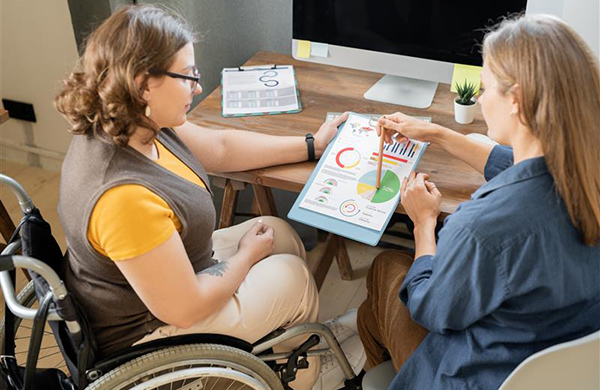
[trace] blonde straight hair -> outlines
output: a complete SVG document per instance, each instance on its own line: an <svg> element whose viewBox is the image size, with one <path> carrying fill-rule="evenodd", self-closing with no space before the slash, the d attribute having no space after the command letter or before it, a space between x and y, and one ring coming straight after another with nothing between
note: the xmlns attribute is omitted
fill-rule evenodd
<svg viewBox="0 0 600 390"><path fill-rule="evenodd" d="M600 238L600 70L597 58L578 34L561 20L549 15L528 15L528 16L505 20L486 35L483 45L483 57L506 94L515 84L519 85L520 94L517 98L520 107L520 119L541 142L549 170L554 179L557 190L564 201L573 225L581 231L584 243L591 246L597 245Z"/></svg>

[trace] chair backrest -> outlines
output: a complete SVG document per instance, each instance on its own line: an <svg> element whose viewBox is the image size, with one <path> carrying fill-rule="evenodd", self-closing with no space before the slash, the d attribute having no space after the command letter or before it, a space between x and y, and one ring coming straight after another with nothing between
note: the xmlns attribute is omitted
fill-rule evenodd
<svg viewBox="0 0 600 390"><path fill-rule="evenodd" d="M508 376L498 390L536 389L552 390L567 389L596 390L600 389L600 330L589 335L578 339L553 346L543 350L527 358Z"/></svg>
<svg viewBox="0 0 600 390"><path fill-rule="evenodd" d="M498 390L514 390L533 389L556 390L572 389L587 390L600 390L600 330L589 335L575 340L555 345L543 350L527 358L510 374ZM386 361L368 371L363 379L363 390L386 390L396 374L390 361Z"/></svg>
<svg viewBox="0 0 600 390"><path fill-rule="evenodd" d="M74 333L69 330L65 322L51 321L50 326L74 382L81 388L88 384L84 372L93 365L97 356L97 349L94 336L83 310L68 292L66 297L61 300L54 300L53 307L64 320L78 323L81 331ZM20 235L22 250L23 254L40 260L52 268L63 281L65 261L61 249L52 235L50 226L42 217L38 209L34 208L29 212L25 213L21 222L15 232ZM29 271L34 283L36 293L39 302L50 290L50 286L44 278L34 272Z"/></svg>

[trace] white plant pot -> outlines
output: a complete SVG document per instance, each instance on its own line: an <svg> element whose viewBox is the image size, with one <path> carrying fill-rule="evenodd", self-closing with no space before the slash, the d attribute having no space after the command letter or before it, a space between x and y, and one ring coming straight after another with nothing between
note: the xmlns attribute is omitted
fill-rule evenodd
<svg viewBox="0 0 600 390"><path fill-rule="evenodd" d="M470 100L474 103L467 106L459 104L456 98L454 102L455 122L462 124L469 124L473 122L474 117L476 110L477 102L474 98Z"/></svg>

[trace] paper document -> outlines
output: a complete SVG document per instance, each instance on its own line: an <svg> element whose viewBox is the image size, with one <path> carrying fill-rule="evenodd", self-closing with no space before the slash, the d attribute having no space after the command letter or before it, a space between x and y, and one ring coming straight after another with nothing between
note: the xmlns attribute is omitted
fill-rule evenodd
<svg viewBox="0 0 600 390"><path fill-rule="evenodd" d="M400 194L401 183L415 167L428 144L411 140L400 143L395 141L384 146L383 156L378 155L379 139L376 132L377 118L352 113L341 129L328 154L320 158L324 160L300 203L299 207L377 231L382 230L389 217L395 210ZM379 158L383 158L382 176L380 188L376 189L377 163Z"/></svg>
<svg viewBox="0 0 600 390"><path fill-rule="evenodd" d="M344 113L338 112L327 112L325 121L330 121L343 114ZM383 114L361 113L356 113L359 115L367 116L376 122L382 115ZM432 118L427 116L410 116L413 118L418 119L422 121L430 123L432 122Z"/></svg>
<svg viewBox="0 0 600 390"><path fill-rule="evenodd" d="M222 74L222 107L224 116L236 116L270 114L290 112L299 112L301 108L294 75L294 70L292 66L278 66L273 66L237 68L224 68Z"/></svg>

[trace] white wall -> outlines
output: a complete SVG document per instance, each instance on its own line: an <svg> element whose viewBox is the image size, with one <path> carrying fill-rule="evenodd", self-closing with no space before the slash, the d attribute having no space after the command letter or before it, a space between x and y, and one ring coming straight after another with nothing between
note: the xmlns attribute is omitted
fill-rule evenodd
<svg viewBox="0 0 600 390"><path fill-rule="evenodd" d="M564 0L563 14L562 19L576 30L590 46L598 58L600 58L600 0Z"/></svg>
<svg viewBox="0 0 600 390"><path fill-rule="evenodd" d="M166 6L184 16L204 38L195 45L196 64L202 76L203 93L195 98L193 106L210 94L221 83L221 70L225 67L240 66L258 51L270 51L291 54L292 27L292 0L138 0L138 3Z"/></svg>
<svg viewBox="0 0 600 390"><path fill-rule="evenodd" d="M558 16L577 31L591 48L595 55L600 59L600 0L529 0L527 4L527 13L545 13Z"/></svg>
<svg viewBox="0 0 600 390"><path fill-rule="evenodd" d="M37 119L36 123L10 119L0 127L0 158L38 165L48 169L59 169L62 157L67 150L71 137L68 131L68 124L54 108L52 102L61 80L71 71L78 57L74 35L68 6L66 0L0 0L1 38L1 76L0 93L1 97L33 104ZM22 151L24 144L40 152L37 156Z"/></svg>

